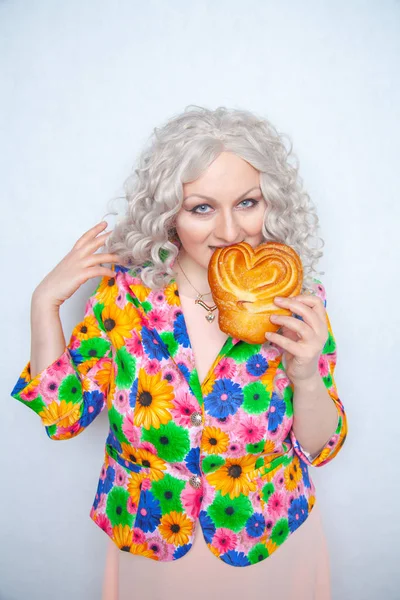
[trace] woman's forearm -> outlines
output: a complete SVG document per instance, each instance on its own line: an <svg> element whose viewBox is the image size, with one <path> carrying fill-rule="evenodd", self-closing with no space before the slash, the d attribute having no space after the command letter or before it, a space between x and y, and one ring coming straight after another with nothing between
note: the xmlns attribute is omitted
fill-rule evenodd
<svg viewBox="0 0 400 600"><path fill-rule="evenodd" d="M47 367L59 357L64 351L66 345L59 312L59 307L51 304L42 293L35 290L32 297L31 306L31 344L30 369L32 378Z"/></svg>
<svg viewBox="0 0 400 600"><path fill-rule="evenodd" d="M294 412L292 429L301 446L313 456L318 454L335 432L337 426L338 414L335 404L330 396L321 376L318 373L313 379L298 383L294 386L293 407Z"/></svg>

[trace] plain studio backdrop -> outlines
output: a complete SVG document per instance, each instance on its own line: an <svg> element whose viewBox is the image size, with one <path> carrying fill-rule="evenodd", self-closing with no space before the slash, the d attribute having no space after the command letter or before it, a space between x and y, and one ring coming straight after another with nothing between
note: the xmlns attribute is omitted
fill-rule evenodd
<svg viewBox="0 0 400 600"><path fill-rule="evenodd" d="M109 199L118 195L152 129L190 104L244 108L266 117L293 141L304 183L318 209L321 236L326 243L319 267L327 293L327 306L338 347L336 382L349 419L349 436L334 461L321 468L311 468L330 549L334 600L400 599L398 535L399 325L399 280L400 88L399 83L400 5L398 1L204 1L71 0L67 1L1 0L0 9L1 94L0 99L2 216L2 374L0 534L0 599L96 600L100 597L107 536L88 518L102 464L108 422L105 410L78 438L59 442L49 440L38 416L9 395L30 354L30 300L34 288L71 248L80 235L102 219ZM85 302L98 279L87 282L61 309L67 342L74 325L82 318Z"/></svg>

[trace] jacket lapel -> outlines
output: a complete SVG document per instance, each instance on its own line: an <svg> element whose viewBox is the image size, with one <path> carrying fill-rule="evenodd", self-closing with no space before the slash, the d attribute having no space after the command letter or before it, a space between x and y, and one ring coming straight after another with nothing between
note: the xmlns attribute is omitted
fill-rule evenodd
<svg viewBox="0 0 400 600"><path fill-rule="evenodd" d="M185 319L183 313L176 282L173 279L169 286L175 287L176 303L175 309L181 313L180 320L181 335L179 340L177 340L178 348L173 356L167 345L163 340L161 336L164 331L162 322L153 321L151 325L147 314L150 307L147 298L150 289L145 286L137 283L129 285L135 296L131 298L141 313L143 322L147 329L150 331L155 343L159 346L165 358L171 360L181 372L199 403L203 405L203 393L195 363L194 352L191 344ZM219 361L231 351L234 346L246 343L229 336L220 350L218 355L211 366L207 375L203 383L204 386L210 377ZM258 351L257 345L254 351ZM139 298L145 298L141 301Z"/></svg>

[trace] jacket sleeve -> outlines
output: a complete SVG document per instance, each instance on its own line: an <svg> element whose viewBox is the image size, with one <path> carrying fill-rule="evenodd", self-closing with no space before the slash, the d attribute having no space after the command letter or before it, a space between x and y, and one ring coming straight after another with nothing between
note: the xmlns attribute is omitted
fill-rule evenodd
<svg viewBox="0 0 400 600"><path fill-rule="evenodd" d="M335 339L328 314L326 312L326 317L328 328L328 337L319 360L319 371L330 396L335 404L337 411L337 425L334 433L317 454L312 455L305 451L297 439L292 428L290 431L290 437L295 451L298 455L307 465L317 467L322 466L329 462L337 455L344 443L347 433L347 418L343 404L339 397L334 377L334 373L337 360L336 340ZM311 291L312 294L317 295L324 301L324 305L326 308L326 293L323 284L318 280L314 278L314 284Z"/></svg>
<svg viewBox="0 0 400 600"><path fill-rule="evenodd" d="M11 396L23 403L39 415L49 437L54 440L68 439L77 436L88 426L105 407L112 378L112 345L106 331L104 310L104 302L116 287L115 281L108 277L103 277L96 289L87 301L83 320L74 328L69 342L61 355L51 364L32 379L30 375L30 362L27 363L12 391Z"/></svg>

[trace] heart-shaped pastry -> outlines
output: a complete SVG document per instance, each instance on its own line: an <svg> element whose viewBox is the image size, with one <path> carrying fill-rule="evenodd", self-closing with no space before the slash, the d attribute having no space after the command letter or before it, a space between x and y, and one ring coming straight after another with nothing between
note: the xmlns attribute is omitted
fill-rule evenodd
<svg viewBox="0 0 400 600"><path fill-rule="evenodd" d="M265 333L269 331L277 331L281 326L272 323L268 317L275 313L291 316L291 310L278 307L273 301L276 296L286 297L295 296L301 292L303 277L303 269L300 257L290 246L277 242L266 242L253 249L248 243L242 242L222 248L217 248L212 255L208 268L208 279L214 301L218 308L219 314L218 320L221 331L231 336L247 342L259 344L266 342Z"/></svg>

